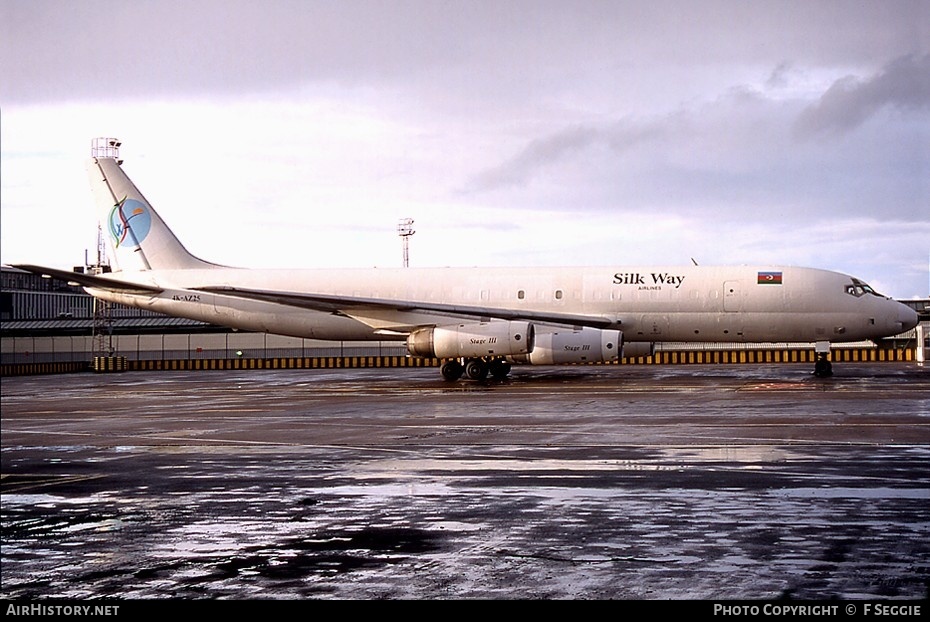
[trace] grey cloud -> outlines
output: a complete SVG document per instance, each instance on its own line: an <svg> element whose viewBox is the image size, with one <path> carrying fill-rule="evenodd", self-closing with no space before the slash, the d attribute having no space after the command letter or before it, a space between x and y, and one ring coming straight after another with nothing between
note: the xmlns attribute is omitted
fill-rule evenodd
<svg viewBox="0 0 930 622"><path fill-rule="evenodd" d="M277 95L312 86L397 86L415 88L417 96L474 100L476 91L497 103L509 96L520 101L556 88L574 89L568 77L593 76L599 81L639 85L675 68L699 66L722 72L734 63L765 64L790 56L799 65L863 64L911 50L927 51L920 42L930 26L926 0L897 0L893 3L851 3L843 0L786 0L776 3L750 3L727 0L678 1L592 0L573 4L558 0L465 1L405 0L343 0L336 2L297 0L157 0L32 0L0 2L0 96L5 104L108 99L140 99L269 93Z"/></svg>
<svg viewBox="0 0 930 622"><path fill-rule="evenodd" d="M590 212L638 212L659 209L715 219L741 219L754 210L774 211L783 217L823 220L892 214L904 220L924 219L927 204L926 167L927 124L911 115L868 125L850 139L847 149L837 149L827 141L796 141L792 134L793 124L804 109L805 101L772 97L748 87L725 90L720 97L664 116L628 118L612 123L574 125L527 142L510 157L470 177L462 192L514 209L537 209L544 205ZM910 106L922 106L922 99L899 96L896 102L911 102ZM888 63L885 80L891 81L897 63ZM783 75L790 65L780 65L771 75Z"/></svg>
<svg viewBox="0 0 930 622"><path fill-rule="evenodd" d="M277 92L309 84L377 82L417 72L431 72L437 64L453 62L461 52L445 44L455 25L445 18L440 3L401 3L395 6L371 1L335 2L220 0L162 0L151 2L33 0L0 4L0 94L6 102L79 101L102 99L141 99Z"/></svg>
<svg viewBox="0 0 930 622"><path fill-rule="evenodd" d="M666 135L668 129L659 122L642 124L626 121L609 126L575 126L532 141L513 158L476 174L466 183L463 193L483 192L505 187L524 185L541 170L560 161L575 153L594 145L604 144L616 155L629 150L638 145Z"/></svg>
<svg viewBox="0 0 930 622"><path fill-rule="evenodd" d="M485 170L472 177L466 185L464 192L476 192L492 190L501 187L525 184L538 169L560 160L569 153L579 151L597 140L602 132L592 127L577 126L559 132L544 138L534 140L512 159L497 166Z"/></svg>
<svg viewBox="0 0 930 622"><path fill-rule="evenodd" d="M792 64L786 61L779 64L772 72L766 82L766 87L774 89L784 87L788 82L788 75L793 69Z"/></svg>
<svg viewBox="0 0 930 622"><path fill-rule="evenodd" d="M818 102L808 107L799 116L794 127L797 137L808 137L828 133L839 134L853 129L861 125L869 118L886 106L915 110L930 108L930 53L922 56L912 55L900 57L890 62L877 75L863 81L853 76L848 76L836 81L820 98Z"/></svg>

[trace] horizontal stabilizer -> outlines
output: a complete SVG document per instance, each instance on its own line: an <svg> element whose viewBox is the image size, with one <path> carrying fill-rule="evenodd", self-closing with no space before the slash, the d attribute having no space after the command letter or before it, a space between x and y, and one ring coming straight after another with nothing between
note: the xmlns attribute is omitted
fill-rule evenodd
<svg viewBox="0 0 930 622"><path fill-rule="evenodd" d="M53 277L66 282L73 282L85 287L130 294L152 295L164 292L163 288L126 282L111 278L40 266L19 264L12 267L43 276Z"/></svg>

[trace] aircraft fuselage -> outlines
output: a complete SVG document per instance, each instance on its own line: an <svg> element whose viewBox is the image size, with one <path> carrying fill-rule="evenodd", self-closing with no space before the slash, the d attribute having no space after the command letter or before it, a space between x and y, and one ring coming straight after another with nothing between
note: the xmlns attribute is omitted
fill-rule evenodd
<svg viewBox="0 0 930 622"><path fill-rule="evenodd" d="M120 274L120 280L160 286L166 290L150 297L90 289L92 294L115 302L237 328L310 338L354 340L404 338L403 330L426 323L447 324L455 321L442 313L409 312L360 307L349 313L312 310L261 300L251 300L205 291L205 285L286 292L313 292L351 299L376 299L514 310L515 314L538 312L604 317L611 323L603 327L622 330L626 341L783 342L839 342L875 339L904 330L910 319L908 307L873 293L856 294L852 277L824 270L792 267L642 267L612 268L433 268L429 269L251 270L228 268L201 270L170 270Z"/></svg>

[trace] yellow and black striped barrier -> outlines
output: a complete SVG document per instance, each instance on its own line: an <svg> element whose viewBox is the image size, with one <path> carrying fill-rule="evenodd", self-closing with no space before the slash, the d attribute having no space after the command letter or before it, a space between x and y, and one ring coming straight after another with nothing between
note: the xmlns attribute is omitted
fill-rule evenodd
<svg viewBox="0 0 930 622"><path fill-rule="evenodd" d="M135 371L216 370L307 369L371 368L380 367L388 368L401 367L437 367L441 362L437 359L415 358L403 356L358 356L354 357L295 357L273 358L200 359L178 360L152 360L130 361L130 369Z"/></svg>
<svg viewBox="0 0 930 622"><path fill-rule="evenodd" d="M0 365L0 376L6 377L11 376L46 375L87 372L92 366L84 360L79 362L26 363L8 364Z"/></svg>
<svg viewBox="0 0 930 622"><path fill-rule="evenodd" d="M126 357L118 356L102 356L98 357L93 357L92 366L93 371L100 373L105 372L121 372L126 371L129 369Z"/></svg>
<svg viewBox="0 0 930 622"><path fill-rule="evenodd" d="M759 349L757 350L711 350L689 351L660 351L651 356L634 357L619 360L616 364L627 365L735 364L807 363L814 363L817 359L817 353L811 349L789 349L777 350ZM914 349L841 348L833 348L828 355L831 362L911 362L916 360Z"/></svg>
<svg viewBox="0 0 930 622"><path fill-rule="evenodd" d="M399 356L300 357L211 359L128 360L125 356L94 357L92 362L2 364L0 375L10 376L73 373L91 370L97 372L149 371L304 369L438 367L441 363L440 359ZM726 350L660 351L650 356L632 357L609 363L623 365L702 365L804 363L815 363L818 354L812 349L754 349L750 350ZM828 357L834 363L912 362L917 359L914 349L833 348Z"/></svg>

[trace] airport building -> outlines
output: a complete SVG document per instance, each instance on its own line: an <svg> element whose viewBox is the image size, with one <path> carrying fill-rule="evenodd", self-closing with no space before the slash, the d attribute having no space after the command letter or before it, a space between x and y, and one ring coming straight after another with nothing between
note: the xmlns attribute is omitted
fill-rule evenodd
<svg viewBox="0 0 930 622"><path fill-rule="evenodd" d="M138 369L221 369L253 367L428 366L438 362L407 358L405 342L391 341L370 342L324 341L238 331L193 320L171 317L155 312L97 301L77 285L4 266L0 270L0 361L4 376L19 373L48 373L93 369L97 360L115 358L125 362L119 367ZM782 362L806 362L814 359L810 344L664 344L658 344L656 357L641 357L649 362L681 363ZM833 360L926 360L930 353L930 300L901 301L918 311L922 323L914 330L876 344L838 344L833 347L837 354L849 349L848 359L836 355Z"/></svg>
<svg viewBox="0 0 930 622"><path fill-rule="evenodd" d="M266 359L296 357L404 356L407 350L402 342L334 342L239 331L202 322L116 304L102 303L86 293L82 287L51 278L46 278L4 265L0 277L0 333L3 365L49 363L90 363L95 357L120 356L132 361L157 361L203 359Z"/></svg>

